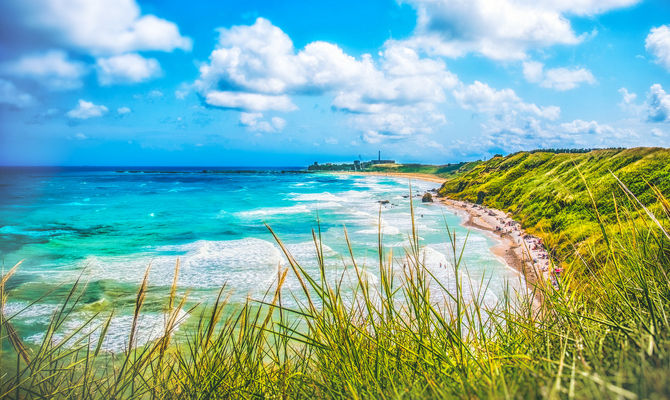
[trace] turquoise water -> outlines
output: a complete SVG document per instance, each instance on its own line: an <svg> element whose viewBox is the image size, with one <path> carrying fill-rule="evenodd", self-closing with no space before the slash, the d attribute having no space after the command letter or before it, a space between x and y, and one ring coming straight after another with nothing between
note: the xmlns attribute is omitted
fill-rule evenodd
<svg viewBox="0 0 670 400"><path fill-rule="evenodd" d="M403 250L408 244L407 236L411 228L408 179L371 176L296 173L292 171L269 170L234 173L228 170L204 172L200 169L148 169L130 172L126 168L78 169L59 170L29 169L1 169L0 181L0 250L5 270L21 259L26 260L8 286L11 290L5 313L10 316L37 298L49 294L14 319L17 327L28 340L36 342L63 294L78 277L89 285L81 307L75 314L72 326L98 312L114 308L119 311L111 326L108 348L122 348L128 330L134 297L147 266L151 265L149 280L151 288L143 319L145 339L149 341L151 328L160 327L163 317L161 310L172 280L176 258L181 260L179 285L192 302L212 302L222 284L230 288L232 302L243 302L247 297L260 298L276 277L278 267L288 265L264 223L270 225L287 246L296 260L316 275L316 259L311 230L321 228L329 280L340 277L346 265L351 265L344 237L345 225L352 242L357 262L366 270L366 277L372 284L376 283L378 218L380 207L385 248L392 249L399 267L403 262ZM426 263L448 288L454 281L445 223L456 232L460 246L468 230L461 226L461 218L440 204L423 204L415 197L416 221ZM466 244L463 268L475 286L484 281L487 285L486 300L494 303L507 285L520 286L519 276L489 251L495 240L480 232L472 230ZM435 183L414 180L412 187L416 195L436 187ZM284 286L298 294L299 284L290 277ZM381 200L389 200L389 204L379 205Z"/></svg>

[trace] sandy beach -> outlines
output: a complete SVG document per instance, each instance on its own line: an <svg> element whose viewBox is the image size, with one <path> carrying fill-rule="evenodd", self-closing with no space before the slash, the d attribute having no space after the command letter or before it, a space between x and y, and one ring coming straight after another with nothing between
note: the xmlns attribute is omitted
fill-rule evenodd
<svg viewBox="0 0 670 400"><path fill-rule="evenodd" d="M446 198L434 197L434 199L440 202L458 214L464 217L463 225L483 231L498 240L498 244L491 249L493 253L505 261L507 265L523 274L529 287L554 281L551 271L551 265L549 256L540 238L529 234L522 229L521 224L503 211L468 202ZM440 184L444 183L445 179L428 174L376 172L336 172L345 174L364 175L374 175L406 178L410 180L419 180L428 181Z"/></svg>

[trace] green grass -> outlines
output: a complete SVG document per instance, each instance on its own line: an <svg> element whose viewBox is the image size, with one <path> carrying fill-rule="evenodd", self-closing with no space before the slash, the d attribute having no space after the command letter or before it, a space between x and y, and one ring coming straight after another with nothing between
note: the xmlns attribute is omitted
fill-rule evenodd
<svg viewBox="0 0 670 400"><path fill-rule="evenodd" d="M415 164L382 164L372 165L366 169L366 171L379 172L389 172L412 173L430 174L442 177L451 177L463 174L469 171L481 162L477 161L475 162L464 162L451 164L439 165Z"/></svg>
<svg viewBox="0 0 670 400"><path fill-rule="evenodd" d="M12 327L12 316L0 316L1 349L0 398L116 399L121 398L162 399L242 398L247 399L339 398L354 399L383 398L609 398L613 399L664 398L670 396L670 284L670 236L665 228L670 221L670 204L660 191L644 200L655 214L646 214L634 197L616 192L615 224L605 224L589 199L579 199L591 210L607 248L602 256L571 262L598 272L585 281L572 267L556 287L540 285L527 295L508 295L494 309L483 306L481 293L469 302L464 295L468 280L457 280L455 292L429 282L432 278L420 255L419 233L412 229L406 254L394 255L384 248L380 233L378 253L378 285L369 285L352 255L342 262L359 278L354 298L337 282L326 282L323 257L319 256L321 273L311 277L275 238L290 262L264 298L239 305L227 304L225 287L216 302L189 310L195 321L192 329L172 332L186 300L178 295L176 284L166 293L165 310L170 317L162 337L146 346L134 347L135 328L128 332L129 346L124 353L113 355L101 351L100 339L70 331L61 339L55 339L85 289L75 284L53 319L41 346L26 346ZM288 273L296 276L302 288L300 307L285 307L286 290L281 287ZM445 226L445 238L452 243L452 259L455 276L459 277L461 252L453 233ZM81 327L82 332L95 325L103 338L110 315L102 315ZM135 315L140 316L148 286L146 279L137 292ZM12 293L4 291L12 270L0 282L2 304ZM313 233L316 254L322 255L320 233ZM534 293L545 299L539 306L531 305ZM403 267L391 266L392 259L405 260Z"/></svg>
<svg viewBox="0 0 670 400"><path fill-rule="evenodd" d="M617 224L614 195L622 201L629 201L630 197L621 188L615 175L636 194L642 203L657 207L655 189L666 196L670 196L670 149L652 148L599 150L583 153L520 152L506 157L496 157L478 164L468 171L448 179L439 192L442 196L479 203L510 212L531 233L542 237L557 261L564 262L590 255L592 246L596 248L596 256L605 251L605 244L591 198L595 200L602 222L609 227ZM583 179L589 183L590 195Z"/></svg>

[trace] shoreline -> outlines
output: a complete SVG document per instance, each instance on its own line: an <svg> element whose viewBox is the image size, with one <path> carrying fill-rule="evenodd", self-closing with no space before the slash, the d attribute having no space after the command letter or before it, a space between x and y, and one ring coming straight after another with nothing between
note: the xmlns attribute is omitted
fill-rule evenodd
<svg viewBox="0 0 670 400"><path fill-rule="evenodd" d="M499 242L491 248L492 253L503 260L508 266L524 276L527 286L532 289L536 286L545 284L549 280L553 280L550 271L551 265L549 257L540 238L530 235L522 228L520 223L501 210L496 209L464 201L434 196L436 200L463 218L461 226L478 229ZM447 180L431 174L393 172L355 172L340 171L331 173L354 175L370 175L421 180L441 184Z"/></svg>

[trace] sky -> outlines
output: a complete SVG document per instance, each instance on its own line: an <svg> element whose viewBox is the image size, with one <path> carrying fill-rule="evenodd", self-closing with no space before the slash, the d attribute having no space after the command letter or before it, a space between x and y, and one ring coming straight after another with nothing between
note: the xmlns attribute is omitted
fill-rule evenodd
<svg viewBox="0 0 670 400"><path fill-rule="evenodd" d="M405 162L450 163L539 148L578 148L670 146L670 3L666 0L431 0L309 1L44 0L6 0L0 3L0 165L93 165L294 166L375 158L380 149L383 157Z"/></svg>

